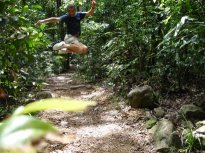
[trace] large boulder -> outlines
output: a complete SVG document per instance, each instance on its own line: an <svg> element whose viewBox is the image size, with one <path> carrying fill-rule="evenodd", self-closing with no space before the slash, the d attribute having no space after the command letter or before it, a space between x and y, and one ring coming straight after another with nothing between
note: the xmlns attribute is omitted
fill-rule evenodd
<svg viewBox="0 0 205 153"><path fill-rule="evenodd" d="M180 110L181 114L187 118L187 119L198 118L203 118L205 117L205 113L202 108L199 107L193 104L189 104L187 105L183 105Z"/></svg>
<svg viewBox="0 0 205 153"><path fill-rule="evenodd" d="M204 92L201 92L201 93L197 95L193 98L193 102L195 105L201 107L204 111L205 109L205 96Z"/></svg>
<svg viewBox="0 0 205 153"><path fill-rule="evenodd" d="M131 90L127 96L128 98L128 102L131 107L136 108L152 108L156 107L156 98L154 94L154 92L152 88L153 87L151 87L147 85L140 87L136 87L135 89Z"/></svg>
<svg viewBox="0 0 205 153"><path fill-rule="evenodd" d="M180 142L180 141L179 137L178 139L174 131L174 126L172 122L166 119L163 119L157 123L150 131L151 135L152 134L156 150L159 152L170 152L172 150L171 147L176 146L175 142Z"/></svg>
<svg viewBox="0 0 205 153"><path fill-rule="evenodd" d="M41 91L37 93L36 93L35 97L37 101L38 100L43 99L52 98L52 93L49 91Z"/></svg>

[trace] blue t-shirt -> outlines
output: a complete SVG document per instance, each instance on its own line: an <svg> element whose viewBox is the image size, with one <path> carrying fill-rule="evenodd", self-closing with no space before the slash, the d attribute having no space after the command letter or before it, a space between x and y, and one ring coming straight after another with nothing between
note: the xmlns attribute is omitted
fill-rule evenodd
<svg viewBox="0 0 205 153"><path fill-rule="evenodd" d="M80 21L85 17L86 13L87 12L77 12L75 16L74 17L70 17L69 14L67 14L60 16L61 21L65 23L67 27L67 34L76 35L80 35L81 31Z"/></svg>

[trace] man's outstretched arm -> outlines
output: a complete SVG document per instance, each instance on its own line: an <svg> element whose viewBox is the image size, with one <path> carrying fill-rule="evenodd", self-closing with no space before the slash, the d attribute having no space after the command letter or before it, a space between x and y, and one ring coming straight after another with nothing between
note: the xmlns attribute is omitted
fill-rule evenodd
<svg viewBox="0 0 205 153"><path fill-rule="evenodd" d="M94 13L95 8L96 4L96 1L95 0L91 0L91 8L86 14L86 16L92 16Z"/></svg>
<svg viewBox="0 0 205 153"><path fill-rule="evenodd" d="M39 20L34 24L37 25L44 23L52 23L61 21L62 20L58 17L52 17L50 18Z"/></svg>

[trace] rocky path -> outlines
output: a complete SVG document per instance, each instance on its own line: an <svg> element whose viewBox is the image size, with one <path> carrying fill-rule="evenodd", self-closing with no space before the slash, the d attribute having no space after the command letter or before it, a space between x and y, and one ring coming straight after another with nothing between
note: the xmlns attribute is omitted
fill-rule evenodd
<svg viewBox="0 0 205 153"><path fill-rule="evenodd" d="M59 137L55 136L55 137L50 136L50 140L42 142L38 147L39 152L46 153L155 153L150 136L146 128L144 128L144 123L147 113L143 110L133 110L122 102L118 103L114 103L112 99L112 92L108 89L99 84L86 83L82 81L77 80L73 71L72 71L52 77L48 79L48 85L44 88L51 92L53 97L72 98L96 101L98 105L82 113L69 113L58 111L49 111L41 112L38 117L51 122L59 129L61 136Z"/></svg>

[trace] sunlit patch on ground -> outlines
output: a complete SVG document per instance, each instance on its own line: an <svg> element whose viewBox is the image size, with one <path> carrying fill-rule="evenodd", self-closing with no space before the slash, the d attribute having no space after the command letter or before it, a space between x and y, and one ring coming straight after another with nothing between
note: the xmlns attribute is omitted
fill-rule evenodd
<svg viewBox="0 0 205 153"><path fill-rule="evenodd" d="M112 134L123 132L123 128L120 125L116 124L109 124L105 125L107 124L100 125L100 124L95 126L91 125L93 126L88 126L82 127L77 130L77 136L79 135L81 137L93 137L97 138L104 137L108 136Z"/></svg>

